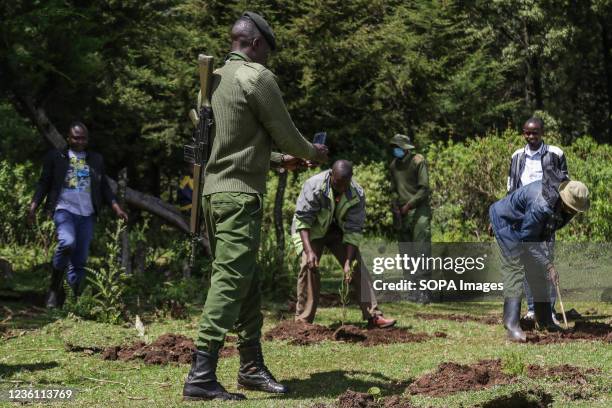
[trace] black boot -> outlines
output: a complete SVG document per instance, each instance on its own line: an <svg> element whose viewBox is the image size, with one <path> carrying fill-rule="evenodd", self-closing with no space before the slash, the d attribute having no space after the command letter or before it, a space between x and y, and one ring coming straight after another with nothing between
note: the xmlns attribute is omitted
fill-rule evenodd
<svg viewBox="0 0 612 408"><path fill-rule="evenodd" d="M507 331L507 336L509 340L517 342L526 342L526 335L520 326L520 322L521 298L504 298L503 319L503 324Z"/></svg>
<svg viewBox="0 0 612 408"><path fill-rule="evenodd" d="M265 365L261 347L261 343L255 345L239 347L240 361L240 365L237 382L239 388L261 391L271 393L288 393L287 387L282 384L278 383Z"/></svg>
<svg viewBox="0 0 612 408"><path fill-rule="evenodd" d="M217 353L211 353L199 350L196 350L192 356L192 365L183 389L183 400L210 400L214 399L227 400L243 400L247 398L243 394L227 392L223 386L217 381L216 372L218 357Z"/></svg>
<svg viewBox="0 0 612 408"><path fill-rule="evenodd" d="M52 271L50 288L46 296L45 302L47 308L55 308L62 307L65 299L65 294L63 284L63 271L53 269Z"/></svg>
<svg viewBox="0 0 612 408"><path fill-rule="evenodd" d="M552 306L550 302L534 302L534 308L536 324L540 330L545 330L549 332L557 332L562 331L561 327L554 323L552 319Z"/></svg>

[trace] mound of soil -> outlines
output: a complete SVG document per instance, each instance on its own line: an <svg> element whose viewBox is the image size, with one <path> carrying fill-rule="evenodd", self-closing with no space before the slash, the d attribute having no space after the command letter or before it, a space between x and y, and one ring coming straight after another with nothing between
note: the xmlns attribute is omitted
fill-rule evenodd
<svg viewBox="0 0 612 408"><path fill-rule="evenodd" d="M588 381L586 375L599 373L600 371L594 368L582 368L565 364L557 366L549 367L544 367L537 365L529 365L527 369L527 375L534 378L541 377L552 377L561 379L572 385L586 385Z"/></svg>
<svg viewBox="0 0 612 408"><path fill-rule="evenodd" d="M342 408L416 408L409 401L398 396L393 396L381 398L375 401L372 395L365 393L355 392L349 389L339 396L337 407Z"/></svg>
<svg viewBox="0 0 612 408"><path fill-rule="evenodd" d="M567 331L554 333L534 332L527 332L527 342L531 343L544 344L557 343L578 340L604 341L605 342L612 343L612 326L607 323L597 322L577 321L574 327Z"/></svg>
<svg viewBox="0 0 612 408"><path fill-rule="evenodd" d="M553 402L553 399L551 395L540 390L533 391L532 389L528 391L518 391L506 396L498 397L478 406L482 408L545 408L550 407Z"/></svg>
<svg viewBox="0 0 612 408"><path fill-rule="evenodd" d="M102 359L107 360L119 360L126 361L138 359L143 359L145 364L167 364L171 362L175 362L185 364L191 363L191 357L196 348L192 339L180 335L169 333L161 336L152 343L148 345L141 341L128 345L107 347L102 353ZM224 347L219 354L220 357L227 357L236 354L237 350L233 347Z"/></svg>
<svg viewBox="0 0 612 408"><path fill-rule="evenodd" d="M477 363L470 365L465 365L449 362L440 364L435 372L421 376L408 387L407 391L412 394L422 394L435 397L444 396L461 391L470 391L479 390L502 384L510 384L513 380L512 376L502 373L501 360L482 360Z"/></svg>
<svg viewBox="0 0 612 408"><path fill-rule="evenodd" d="M292 320L282 320L279 324L266 333L264 337L265 340L289 340L289 344L298 345L306 345L318 343L331 338L334 332L334 330L321 325L302 322L296 322Z"/></svg>
<svg viewBox="0 0 612 408"><path fill-rule="evenodd" d="M476 316L456 314L427 313L416 313L415 316L417 318L427 320L447 320L459 322L464 322L471 321L489 325L494 325L501 324L501 318L498 316Z"/></svg>
<svg viewBox="0 0 612 408"><path fill-rule="evenodd" d="M266 333L264 337L267 340L289 340L289 343L295 345L306 345L318 343L325 340L359 343L365 346L372 346L382 344L421 342L426 341L434 337L446 337L446 333L437 332L432 336L426 333L413 333L404 328L370 329L369 330L352 325L344 325L334 329L325 326L287 320L283 320L275 327Z"/></svg>

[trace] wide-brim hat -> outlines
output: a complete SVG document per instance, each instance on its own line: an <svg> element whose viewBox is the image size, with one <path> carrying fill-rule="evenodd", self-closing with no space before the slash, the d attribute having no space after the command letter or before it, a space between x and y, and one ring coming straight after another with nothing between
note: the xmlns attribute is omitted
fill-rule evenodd
<svg viewBox="0 0 612 408"><path fill-rule="evenodd" d="M390 139L389 144L397 146L403 149L414 149L415 147L412 143L410 137L405 135L400 134L396 134Z"/></svg>
<svg viewBox="0 0 612 408"><path fill-rule="evenodd" d="M255 25L267 42L273 52L276 48L276 42L274 33L272 29L265 19L260 15L254 12L246 11L242 17L245 18L250 19Z"/></svg>
<svg viewBox="0 0 612 408"><path fill-rule="evenodd" d="M563 181L559 187L559 193L562 200L567 206L578 212L584 212L590 208L589 190L584 183L577 181Z"/></svg>

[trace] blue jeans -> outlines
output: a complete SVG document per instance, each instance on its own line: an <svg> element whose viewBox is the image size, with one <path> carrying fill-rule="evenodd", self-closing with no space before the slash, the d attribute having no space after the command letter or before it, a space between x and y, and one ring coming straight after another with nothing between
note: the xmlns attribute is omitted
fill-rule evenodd
<svg viewBox="0 0 612 408"><path fill-rule="evenodd" d="M528 311L534 312L534 301L532 293L526 278L524 278L523 283L528 307ZM550 294L550 300L553 313L555 312L554 306L556 301L556 290L554 284L549 284L548 287Z"/></svg>
<svg viewBox="0 0 612 408"><path fill-rule="evenodd" d="M58 246L54 254L52 262L53 268L57 270L63 271L68 267L67 277L68 283L72 286L78 286L85 275L85 265L87 260L89 248L93 236L94 220L95 215L85 216L77 215L65 210L57 210L54 214L53 219L56 226L56 230L58 239Z"/></svg>

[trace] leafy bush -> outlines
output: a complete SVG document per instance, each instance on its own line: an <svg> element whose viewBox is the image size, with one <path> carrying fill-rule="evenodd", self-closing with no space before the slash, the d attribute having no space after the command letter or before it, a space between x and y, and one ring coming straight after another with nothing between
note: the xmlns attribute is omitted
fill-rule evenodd
<svg viewBox="0 0 612 408"><path fill-rule="evenodd" d="M125 289L125 280L124 269L120 264L118 260L120 236L124 226L123 222L120 219L114 232L107 230L107 234L111 234L111 238L106 245L107 253L107 258L106 265L100 267L96 270L88 269L90 273L88 280L91 285L94 292L93 297L95 305L91 311L98 321L105 323L111 323L115 324L120 322L124 307L124 301L123 296Z"/></svg>
<svg viewBox="0 0 612 408"><path fill-rule="evenodd" d="M33 195L36 183L37 169L29 162L15 164L3 159L0 163L0 215L0 244L27 244L34 243L48 250L52 244L53 221L39 213L37 223L30 228L27 224L27 209Z"/></svg>

